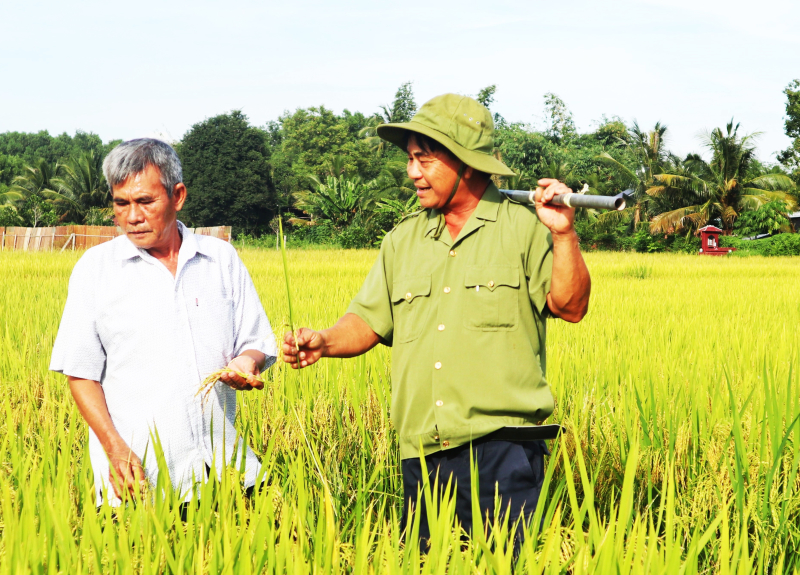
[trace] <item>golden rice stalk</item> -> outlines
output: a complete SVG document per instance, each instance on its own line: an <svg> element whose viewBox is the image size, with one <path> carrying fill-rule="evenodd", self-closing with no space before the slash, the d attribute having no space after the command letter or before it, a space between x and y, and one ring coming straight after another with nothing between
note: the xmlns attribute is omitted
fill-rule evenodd
<svg viewBox="0 0 800 575"><path fill-rule="evenodd" d="M218 370L212 373L205 378L195 396L200 395L204 406L211 392L223 374L235 371L236 374L245 379L252 375L226 368L224 369ZM259 376L255 376L255 380L263 383L263 380Z"/></svg>

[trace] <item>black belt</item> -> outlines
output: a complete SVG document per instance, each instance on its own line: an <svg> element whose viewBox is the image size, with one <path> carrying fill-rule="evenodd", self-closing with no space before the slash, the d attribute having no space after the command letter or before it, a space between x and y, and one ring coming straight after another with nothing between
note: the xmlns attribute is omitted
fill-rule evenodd
<svg viewBox="0 0 800 575"><path fill-rule="evenodd" d="M486 436L485 440L520 441L529 441L555 439L565 429L557 424L551 424L549 425L525 426L512 426L504 427Z"/></svg>

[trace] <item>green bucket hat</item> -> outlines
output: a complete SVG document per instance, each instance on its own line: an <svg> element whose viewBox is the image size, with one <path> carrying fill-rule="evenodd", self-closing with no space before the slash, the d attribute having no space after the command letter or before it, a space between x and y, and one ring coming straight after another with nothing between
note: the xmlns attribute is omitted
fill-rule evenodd
<svg viewBox="0 0 800 575"><path fill-rule="evenodd" d="M407 141L408 132L416 132L429 137L443 145L466 165L485 173L509 176L516 175L513 171L493 156L494 142L494 128L491 114L488 109L472 98L455 94L445 94L433 98L424 104L409 122L383 124L377 127L377 132L380 137L404 149Z"/></svg>

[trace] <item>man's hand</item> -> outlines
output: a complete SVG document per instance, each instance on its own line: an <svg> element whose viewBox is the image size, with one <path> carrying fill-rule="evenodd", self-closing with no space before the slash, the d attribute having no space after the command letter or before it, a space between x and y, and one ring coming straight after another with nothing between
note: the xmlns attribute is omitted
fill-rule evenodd
<svg viewBox="0 0 800 575"><path fill-rule="evenodd" d="M226 369L231 370L224 373L220 376L220 381L232 388L238 390L248 391L252 389L263 389L264 385L263 381L257 378L261 371L261 367L265 360L265 355L253 350L248 350L235 358L227 365ZM246 378L241 377L237 372L247 374Z"/></svg>
<svg viewBox="0 0 800 575"><path fill-rule="evenodd" d="M580 251L579 240L573 226L575 209L564 206L549 204L554 195L573 192L569 187L555 179L539 179L535 197L535 202L538 219L550 230L553 243L553 262L551 288L546 297L549 310L555 316L570 322L578 322L587 314L591 288L591 281L589 273Z"/></svg>
<svg viewBox="0 0 800 575"><path fill-rule="evenodd" d="M122 443L106 452L110 463L109 479L117 498L124 500L130 497L136 498L146 490L148 483L140 459L126 444Z"/></svg>
<svg viewBox="0 0 800 575"><path fill-rule="evenodd" d="M284 336L284 342L282 346L284 361L290 365L293 369L297 369L309 366L315 363L325 354L326 348L326 343L324 337L321 332L315 331L308 328L300 328L297 332L297 341L295 346L295 339L291 331L287 331ZM299 358L297 356L299 347Z"/></svg>
<svg viewBox="0 0 800 575"><path fill-rule="evenodd" d="M538 219L550 230L553 235L572 233L575 209L565 206L549 204L554 195L559 194L571 193L573 191L563 183L554 179L545 178L538 180L538 186L535 193L535 203Z"/></svg>
<svg viewBox="0 0 800 575"><path fill-rule="evenodd" d="M114 426L108 411L102 386L98 381L83 379L67 375L72 395L80 412L100 442L110 462L109 480L118 498L122 499L140 494L148 485L140 459L122 438Z"/></svg>

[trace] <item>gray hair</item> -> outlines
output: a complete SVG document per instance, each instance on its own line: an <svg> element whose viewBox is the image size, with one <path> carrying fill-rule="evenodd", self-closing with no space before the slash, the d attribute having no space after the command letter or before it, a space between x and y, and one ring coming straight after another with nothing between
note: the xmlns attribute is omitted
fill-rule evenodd
<svg viewBox="0 0 800 575"><path fill-rule="evenodd" d="M149 166L154 166L160 170L160 180L167 193L168 197L172 197L175 186L183 181L182 174L182 168L178 155L170 145L160 140L149 138L142 138L124 142L115 147L107 156L103 163L103 172L111 192L113 187L122 183L130 177L142 172Z"/></svg>

